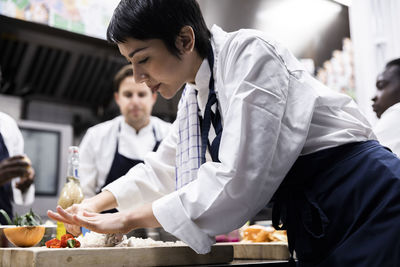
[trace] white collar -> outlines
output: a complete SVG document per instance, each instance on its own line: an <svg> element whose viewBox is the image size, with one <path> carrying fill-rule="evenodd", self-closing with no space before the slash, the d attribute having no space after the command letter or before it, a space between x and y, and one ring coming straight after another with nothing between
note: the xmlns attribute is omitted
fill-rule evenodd
<svg viewBox="0 0 400 267"><path fill-rule="evenodd" d="M127 123L126 122L124 117L122 116L121 116L122 118L120 122L121 122L121 133L126 133L129 135L135 135L140 136L150 134L148 133L152 132L152 126L151 117L149 124L144 127L137 132L136 129L131 126Z"/></svg>
<svg viewBox="0 0 400 267"><path fill-rule="evenodd" d="M388 114L394 111L399 110L400 110L400 103L397 103L391 106L386 110L382 113L381 118L381 120L383 116L384 117Z"/></svg>
<svg viewBox="0 0 400 267"><path fill-rule="evenodd" d="M209 82L211 75L209 64L207 58L205 58L199 68L196 74L195 80L195 84L189 83L187 84L192 87L198 91L197 99L199 108L200 108L201 114L203 116L206 104L207 104L209 89ZM211 39L211 43L213 51L214 57L214 70L213 68L214 76L214 82L216 82L216 78L215 71L218 60L219 52L220 48L225 42L228 37L228 33L224 31L217 25L213 25L211 29L212 36ZM216 86L215 89L216 93L218 93L218 89Z"/></svg>
<svg viewBox="0 0 400 267"><path fill-rule="evenodd" d="M195 84L189 84L189 86L193 87L198 92L197 95L198 106L199 106L202 116L207 102L209 90L209 82L211 75L208 60L205 58L202 63L198 71L197 72L195 79Z"/></svg>

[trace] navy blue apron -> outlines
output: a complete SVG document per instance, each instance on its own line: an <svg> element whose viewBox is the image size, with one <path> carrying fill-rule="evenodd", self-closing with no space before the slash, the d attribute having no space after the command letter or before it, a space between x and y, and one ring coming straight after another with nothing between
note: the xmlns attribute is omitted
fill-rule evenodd
<svg viewBox="0 0 400 267"><path fill-rule="evenodd" d="M296 161L273 197L273 222L275 229L287 229L290 252L296 251L297 260L297 266L344 267L365 267L377 266L381 267L400 266L400 160L395 155L375 141L366 141L347 144L299 157ZM202 152L204 157L207 143L213 160L218 161L218 153L222 128L218 108L215 115L210 108L216 101L213 76L213 56L211 48L208 58L211 71L210 90L205 112L204 119L200 121L202 130ZM210 128L212 122L217 135L210 146L208 140L208 132ZM291 257L291 264L296 264Z"/></svg>
<svg viewBox="0 0 400 267"><path fill-rule="evenodd" d="M105 184L102 187L102 188L109 184L113 182L120 177L126 174L131 168L140 163L142 163L145 161L136 159L131 159L120 154L118 150L119 142L119 136L118 134L116 145L116 149L111 167L109 172L106 178ZM153 132L154 138L156 142L154 147L152 151L155 152L158 148L161 142L162 141L157 138L156 132L154 127L152 128ZM109 213L112 212L117 212L116 208L111 210L106 211L104 211ZM120 124L119 126L118 133L120 133Z"/></svg>
<svg viewBox="0 0 400 267"><path fill-rule="evenodd" d="M11 181L1 186L0 187L0 209L2 209L6 211L10 218L12 218L12 206L11 202L12 194ZM0 161L9 158L9 153L5 144L4 141L2 134L0 132ZM6 226L7 222L3 216L0 216L0 223Z"/></svg>
<svg viewBox="0 0 400 267"><path fill-rule="evenodd" d="M392 153L383 147L376 141L367 141L347 144L299 157L274 195L273 222L275 229L287 229L290 252L295 251L298 261L296 266L317 266L332 267L336 266L367 267L375 266L390 267L400 266L400 160Z"/></svg>

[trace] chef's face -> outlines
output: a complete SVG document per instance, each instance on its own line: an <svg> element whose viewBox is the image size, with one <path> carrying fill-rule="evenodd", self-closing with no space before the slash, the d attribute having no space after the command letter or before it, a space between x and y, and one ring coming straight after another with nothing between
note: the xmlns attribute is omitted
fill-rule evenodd
<svg viewBox="0 0 400 267"><path fill-rule="evenodd" d="M386 68L383 73L378 76L376 84L377 90L378 90L376 96L372 99L373 103L372 107L376 114L379 119L383 113L391 106L399 102L400 102L400 80L399 73L400 71L398 66L391 66Z"/></svg>
<svg viewBox="0 0 400 267"><path fill-rule="evenodd" d="M153 93L158 92L166 99L171 99L186 82L193 82L199 66L197 66L198 55L193 48L194 46L194 34L189 26L189 30L177 37L176 46L180 53L179 58L170 52L164 43L161 39L157 39L141 40L129 38L123 43L118 44L120 52L132 65L135 79L138 83L144 82L151 89Z"/></svg>
<svg viewBox="0 0 400 267"><path fill-rule="evenodd" d="M133 127L140 127L147 124L149 120L152 109L157 97L156 93L153 94L150 89L145 83L136 83L133 76L128 76L121 82L119 87L119 91L115 93L115 99L120 109L121 113L124 117L126 122Z"/></svg>

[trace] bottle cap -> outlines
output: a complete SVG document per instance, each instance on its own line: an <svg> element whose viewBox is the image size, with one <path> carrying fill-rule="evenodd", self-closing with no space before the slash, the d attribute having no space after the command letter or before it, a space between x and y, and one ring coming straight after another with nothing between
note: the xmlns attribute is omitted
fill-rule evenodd
<svg viewBox="0 0 400 267"><path fill-rule="evenodd" d="M70 146L69 149L69 153L78 153L79 149L77 146Z"/></svg>

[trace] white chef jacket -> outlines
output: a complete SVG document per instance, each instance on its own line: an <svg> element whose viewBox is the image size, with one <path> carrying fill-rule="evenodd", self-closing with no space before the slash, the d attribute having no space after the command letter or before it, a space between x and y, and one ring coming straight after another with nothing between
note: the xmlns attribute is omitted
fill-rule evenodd
<svg viewBox="0 0 400 267"><path fill-rule="evenodd" d="M6 114L0 111L0 131L2 135L7 149L10 157L17 155L24 155L24 143L22 135L16 123L13 118ZM35 194L35 188L33 183L23 194L19 189L16 188L16 184L20 179L18 176L11 181L13 196L13 203L20 205L30 205L33 203Z"/></svg>
<svg viewBox="0 0 400 267"><path fill-rule="evenodd" d="M399 124L400 120L400 102L388 108L382 115L375 125L373 129L377 137L379 142L383 145L391 149L393 153L400 157L400 128Z"/></svg>
<svg viewBox="0 0 400 267"><path fill-rule="evenodd" d="M99 191L105 182L111 167L116 149L117 139L119 134L119 141L118 152L125 157L132 159L143 160L146 153L153 150L156 143L153 131L153 127L155 129L157 140L163 140L171 128L171 124L153 116L150 117L150 123L138 132L125 122L124 118L122 115L113 119L94 126L88 129L80 145L80 166L79 173L81 186L85 197L92 197ZM121 127L119 132L117 130Z"/></svg>
<svg viewBox="0 0 400 267"><path fill-rule="evenodd" d="M214 68L215 86L222 118L223 131L219 151L220 162L205 162L198 171L198 178L175 192L175 151L178 129L175 121L174 129L164 141L157 152L146 156L145 163L133 168L119 180L105 187L116 197L119 210L126 210L142 204L153 201L153 213L164 229L184 241L198 253L207 253L214 242L214 235L228 232L241 226L267 204L291 167L299 156L346 143L376 139L369 124L350 97L335 92L311 77L290 52L260 32L253 30L242 30L228 34L216 26L213 26L211 40L215 59ZM194 86L198 93L199 107L203 115L207 100L210 72L207 60L204 60L196 76Z"/></svg>

